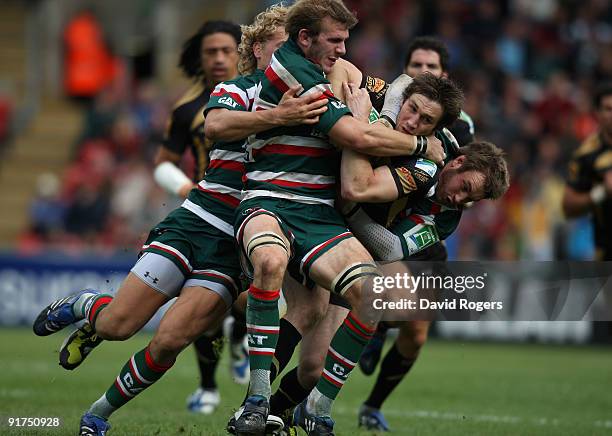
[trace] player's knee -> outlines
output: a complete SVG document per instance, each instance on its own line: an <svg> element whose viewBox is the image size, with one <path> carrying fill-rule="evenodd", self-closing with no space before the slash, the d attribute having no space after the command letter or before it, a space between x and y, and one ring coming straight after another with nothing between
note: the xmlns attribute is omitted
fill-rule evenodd
<svg viewBox="0 0 612 436"><path fill-rule="evenodd" d="M270 278L274 277L282 280L287 264L287 259L285 254L280 252L279 253L275 253L270 250L266 250L268 255L257 256L255 264L255 275L259 277L265 277ZM258 254L264 254L263 252Z"/></svg>
<svg viewBox="0 0 612 436"><path fill-rule="evenodd" d="M323 362L320 362L313 359L303 359L300 363L298 370L298 379L301 386L306 389L312 389L316 386L319 379L321 375L323 368Z"/></svg>
<svg viewBox="0 0 612 436"><path fill-rule="evenodd" d="M400 328L400 333L398 336L397 341L398 347L402 354L407 357L416 357L426 342L428 335L427 329L404 329Z"/></svg>
<svg viewBox="0 0 612 436"><path fill-rule="evenodd" d="M151 342L151 346L155 351L157 356L161 356L165 359L169 356L176 356L191 343L191 340L185 335L173 330L158 330Z"/></svg>

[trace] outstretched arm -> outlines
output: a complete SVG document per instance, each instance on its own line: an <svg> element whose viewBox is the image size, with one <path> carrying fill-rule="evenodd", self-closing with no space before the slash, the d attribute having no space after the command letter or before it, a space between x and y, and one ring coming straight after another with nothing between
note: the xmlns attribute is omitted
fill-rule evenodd
<svg viewBox="0 0 612 436"><path fill-rule="evenodd" d="M305 124L316 124L319 120L320 115L326 112L328 100L322 97L322 93L317 93L296 97L301 90L301 86L294 86L285 92L278 106L272 109L261 111L236 111L220 108L213 108L207 112L205 122L205 136L213 141L236 141L257 133L279 126L287 126Z"/></svg>

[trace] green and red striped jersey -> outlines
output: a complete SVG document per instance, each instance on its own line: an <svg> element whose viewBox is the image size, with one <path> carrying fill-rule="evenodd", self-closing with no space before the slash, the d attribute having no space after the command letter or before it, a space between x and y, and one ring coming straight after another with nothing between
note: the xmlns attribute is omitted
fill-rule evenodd
<svg viewBox="0 0 612 436"><path fill-rule="evenodd" d="M186 208L221 230L233 236L233 223L235 210L241 200L243 185L242 179L245 168L245 139L236 141L214 143L209 154L209 164L203 179L198 184L197 189L192 190L188 198L182 206ZM251 111L257 85L263 76L263 71L257 69L253 74L218 84L210 96L205 112L217 108L221 108L236 111Z"/></svg>
<svg viewBox="0 0 612 436"><path fill-rule="evenodd" d="M290 40L275 52L256 93L253 110L267 110L277 106L285 92L294 85L302 85L303 91L298 95L306 95L322 91L322 98L329 98L327 109L316 125L285 126L276 128L257 134L253 140L247 143L246 182L246 199L263 196L288 199L298 202L313 204L320 203L333 205L336 194L336 185L340 162L340 153L329 141L327 134L341 117L351 113L346 105L334 96L330 84L319 66L308 60L294 41Z"/></svg>

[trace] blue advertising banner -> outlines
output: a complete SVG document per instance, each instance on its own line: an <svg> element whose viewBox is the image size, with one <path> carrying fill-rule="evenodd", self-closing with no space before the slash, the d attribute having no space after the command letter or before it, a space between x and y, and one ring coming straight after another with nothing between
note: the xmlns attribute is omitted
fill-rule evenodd
<svg viewBox="0 0 612 436"><path fill-rule="evenodd" d="M64 254L48 254L31 257L20 256L9 252L5 252L0 255L0 325L7 326L30 325L41 309L52 301L84 288L92 288L112 293L116 292L136 260L135 255L123 256L71 256ZM147 325L148 330L156 327L165 307Z"/></svg>

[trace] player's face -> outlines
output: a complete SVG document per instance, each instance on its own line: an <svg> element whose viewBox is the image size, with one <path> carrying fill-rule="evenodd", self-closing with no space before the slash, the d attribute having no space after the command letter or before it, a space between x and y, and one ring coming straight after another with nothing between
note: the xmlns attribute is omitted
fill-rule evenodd
<svg viewBox="0 0 612 436"><path fill-rule="evenodd" d="M202 40L201 49L201 61L206 80L209 85L215 85L220 82L232 79L237 75L237 70L238 54L236 41L230 34L219 32L205 36Z"/></svg>
<svg viewBox="0 0 612 436"><path fill-rule="evenodd" d="M439 54L435 50L415 49L412 53L409 61L405 68L404 72L410 76L414 77L419 74L428 71L438 78L446 75L441 66Z"/></svg>
<svg viewBox="0 0 612 436"><path fill-rule="evenodd" d="M337 60L346 54L345 42L349 36L349 32L346 26L326 16L322 21L321 26L321 32L317 36L309 38L309 46L305 48L305 56L309 59L320 66L325 74L329 74L333 66Z"/></svg>
<svg viewBox="0 0 612 436"><path fill-rule="evenodd" d="M609 135L612 135L612 95L607 95L602 98L600 105L597 111L597 116L601 130L605 132Z"/></svg>
<svg viewBox="0 0 612 436"><path fill-rule="evenodd" d="M411 135L420 135L427 136L432 134L443 113L441 105L437 102L431 100L421 94L412 94L404 103L401 108L396 124L396 130Z"/></svg>
<svg viewBox="0 0 612 436"><path fill-rule="evenodd" d="M435 197L437 202L443 205L456 208L461 207L470 202L478 201L484 198L484 188L485 178L484 174L478 171L470 171L460 172L461 163L463 162L463 157L461 156L450 162L441 172L437 185Z"/></svg>
<svg viewBox="0 0 612 436"><path fill-rule="evenodd" d="M277 27L277 29L270 39L263 43L258 44L254 49L255 56L257 59L258 69L265 69L270 62L272 56L275 51L287 40L288 36L285 31L283 27Z"/></svg>

